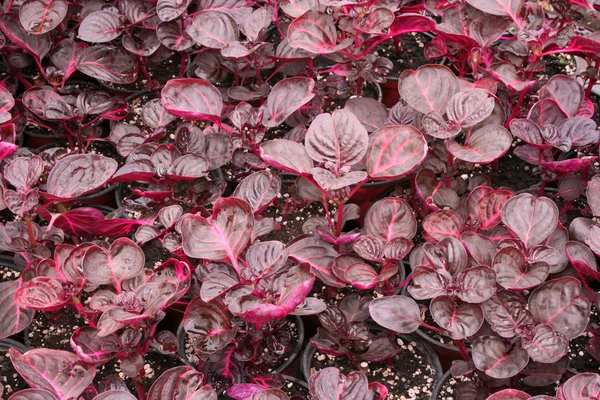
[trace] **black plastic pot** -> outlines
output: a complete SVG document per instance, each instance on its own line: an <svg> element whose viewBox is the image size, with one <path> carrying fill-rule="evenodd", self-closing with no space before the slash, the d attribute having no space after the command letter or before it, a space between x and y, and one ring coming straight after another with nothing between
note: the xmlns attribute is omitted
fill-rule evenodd
<svg viewBox="0 0 600 400"><path fill-rule="evenodd" d="M298 333L298 341L286 361L272 372L274 374L280 374L290 366L299 355L303 347L305 334L304 331L304 324L301 317L297 316L290 316L287 318L295 318L296 326ZM181 323L178 328L177 332L177 336L179 344L178 353L179 358L185 363L189 365L185 352L186 338L186 333L183 327L183 323Z"/></svg>
<svg viewBox="0 0 600 400"><path fill-rule="evenodd" d="M452 377L451 371L447 371L442 377L442 378L437 381L431 396L430 399L433 400L437 400L441 398L440 393L444 384Z"/></svg>
<svg viewBox="0 0 600 400"><path fill-rule="evenodd" d="M397 336L407 342L413 341L417 342L423 346L429 356L429 363L427 364L435 368L436 372L436 381L435 386L442 379L443 371L440 361L435 351L425 342L418 337L413 335L404 335L398 334ZM309 377L310 379L311 361L316 350L316 349L309 341L302 355L301 362L301 366L303 375L308 382Z"/></svg>
<svg viewBox="0 0 600 400"><path fill-rule="evenodd" d="M0 265L7 267L16 271L22 272L23 268L20 267L15 264L13 256L8 255L0 254Z"/></svg>

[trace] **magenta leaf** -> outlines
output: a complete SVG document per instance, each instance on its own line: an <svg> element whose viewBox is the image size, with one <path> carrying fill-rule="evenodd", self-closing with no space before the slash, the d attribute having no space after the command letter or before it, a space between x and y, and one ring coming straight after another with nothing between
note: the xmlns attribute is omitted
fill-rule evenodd
<svg viewBox="0 0 600 400"><path fill-rule="evenodd" d="M134 242L127 238L119 238L111 244L108 250L95 246L88 248L83 256L82 269L85 276L91 283L100 285L111 284L120 288L123 281L137 276L143 271L145 259L144 253Z"/></svg>
<svg viewBox="0 0 600 400"><path fill-rule="evenodd" d="M544 262L533 262L529 261L521 250L515 247L504 247L498 251L494 257L493 267L496 272L497 281L499 285L506 289L515 290L529 289L538 286L544 282L548 276L550 271L549 265Z"/></svg>
<svg viewBox="0 0 600 400"><path fill-rule="evenodd" d="M416 71L410 70L406 70L400 75L399 82L399 90L401 98L410 106L420 112L426 114L431 111L435 111L441 114L445 113L446 107L449 101L459 90L459 81L451 70L447 67L440 65L426 65L419 67Z"/></svg>
<svg viewBox="0 0 600 400"><path fill-rule="evenodd" d="M321 114L316 117L311 124L306 134L305 141L306 149L310 157L318 163L327 163L336 173L340 173L340 169L344 167L353 165L361 161L366 153L368 145L369 139L368 133L357 118L351 112L344 110L337 110L331 114L327 113Z"/></svg>
<svg viewBox="0 0 600 400"><path fill-rule="evenodd" d="M580 294L581 290L581 282L577 279L570 277L564 277L547 282L538 288L530 295L528 303L529 309L536 323L549 325L557 331L562 333L570 340L580 335L585 329L589 320L590 312L590 302Z"/></svg>
<svg viewBox="0 0 600 400"><path fill-rule="evenodd" d="M385 180L399 177L408 174L418 167L425 158L428 147L424 137L419 131L412 127L408 126L384 126L371 134L369 140L369 147L366 157L366 169L370 178L374 180Z"/></svg>
<svg viewBox="0 0 600 400"><path fill-rule="evenodd" d="M569 342L565 336L561 333L556 331L548 325L542 324L536 326L532 337L526 337L522 338L521 345L528 353L532 360L543 363L555 363L567 354Z"/></svg>
<svg viewBox="0 0 600 400"><path fill-rule="evenodd" d="M44 170L44 161L38 156L34 156L30 157L19 157L12 160L4 167L4 178L12 185L16 188L19 189L29 188L35 185Z"/></svg>
<svg viewBox="0 0 600 400"><path fill-rule="evenodd" d="M187 33L199 44L209 48L222 49L229 43L237 41L239 36L239 30L237 25L231 16L224 12L214 11L202 11L194 16L191 24L186 27Z"/></svg>
<svg viewBox="0 0 600 400"><path fill-rule="evenodd" d="M35 388L48 390L55 394L62 400L77 398L92 382L96 372L95 366L81 362L75 354L65 351L40 348L31 350L23 354L14 349L9 350L11 360L14 367L27 382L31 386Z"/></svg>
<svg viewBox="0 0 600 400"><path fill-rule="evenodd" d="M33 35L24 29L17 14L9 13L5 13L0 16L0 29L10 41L23 50L29 53L39 60L43 59L49 52L52 46L52 42L49 35L44 33Z"/></svg>
<svg viewBox="0 0 600 400"><path fill-rule="evenodd" d="M156 34L159 40L165 47L178 52L182 52L192 47L195 43L191 36L187 32L185 28L186 24L184 21L183 25L180 20L161 22L156 29Z"/></svg>
<svg viewBox="0 0 600 400"><path fill-rule="evenodd" d="M97 396L92 399L94 400L133 400L137 399L134 396L127 392L123 390L118 390L114 389L116 390L109 390L101 393Z"/></svg>
<svg viewBox="0 0 600 400"><path fill-rule="evenodd" d="M232 196L246 201L250 205L254 213L261 213L275 198L279 192L282 184L281 177L278 175L274 175L268 170L256 172L243 179L236 188Z"/></svg>
<svg viewBox="0 0 600 400"><path fill-rule="evenodd" d="M433 318L437 324L448 332L448 335L454 339L464 339L473 335L479 330L484 320L482 309L478 304L472 304L459 301L449 296L438 296L430 303L430 311Z"/></svg>
<svg viewBox="0 0 600 400"><path fill-rule="evenodd" d="M549 147L545 144L540 127L534 122L528 119L513 119L509 124L511 133L517 138L527 143L540 148Z"/></svg>
<svg viewBox="0 0 600 400"><path fill-rule="evenodd" d="M16 152L19 147L19 146L16 145L11 143L5 142L0 142L0 162L5 158L11 155Z"/></svg>
<svg viewBox="0 0 600 400"><path fill-rule="evenodd" d="M330 367L321 370L310 376L308 383L309 389L312 395L315 400L372 400L374 395L369 386L367 378L362 372L354 371L345 376L336 368Z"/></svg>
<svg viewBox="0 0 600 400"><path fill-rule="evenodd" d="M530 395L522 391L515 389L505 389L500 391L499 391L486 398L486 400L527 400L534 399ZM540 398L535 400L541 400Z"/></svg>
<svg viewBox="0 0 600 400"><path fill-rule="evenodd" d="M506 227L520 239L528 250L541 243L553 233L558 223L558 208L554 202L546 197L535 198L532 194L524 193L507 200L504 204L502 211L502 221Z"/></svg>
<svg viewBox="0 0 600 400"><path fill-rule="evenodd" d="M514 346L511 350L502 339L491 336L482 336L473 343L472 351L473 361L478 369L484 372L492 378L501 379L509 378L516 375L525 368L529 360L529 356L525 350L518 345Z"/></svg>
<svg viewBox="0 0 600 400"><path fill-rule="evenodd" d="M421 323L421 312L419 307L413 299L407 296L394 295L373 300L369 305L369 312L374 321L385 328L392 330L398 333L411 333L417 330Z"/></svg>
<svg viewBox="0 0 600 400"><path fill-rule="evenodd" d="M481 304L486 320L490 324L492 329L502 337L507 338L511 338L515 337L522 326L531 326L534 324L533 317L528 310L524 299L519 294L512 292L503 290L498 292L488 300Z"/></svg>
<svg viewBox="0 0 600 400"><path fill-rule="evenodd" d="M414 237L417 231L417 222L411 208L406 201L400 198L389 197L378 201L369 209L365 217L364 228L364 234L374 236L379 238L386 242L388 242L401 237L411 239Z"/></svg>
<svg viewBox="0 0 600 400"><path fill-rule="evenodd" d="M54 165L48 177L47 192L50 195L64 200L76 198L100 188L108 182L118 168L117 162L113 159L96 154L76 154L64 158Z"/></svg>
<svg viewBox="0 0 600 400"><path fill-rule="evenodd" d="M205 120L220 121L221 112L223 107L223 103L221 94L213 85L206 81L199 79L182 78L169 80L161 92L161 99L163 107L170 113L178 117L196 120Z"/></svg>
<svg viewBox="0 0 600 400"><path fill-rule="evenodd" d="M42 389L26 389L18 392L9 397L8 400L61 400L55 394L46 390Z"/></svg>
<svg viewBox="0 0 600 400"><path fill-rule="evenodd" d="M71 119L75 116L75 112L72 106L66 102L66 99L52 90L46 90L39 88L32 88L23 93L23 103L27 110L44 119L53 120L66 120Z"/></svg>
<svg viewBox="0 0 600 400"><path fill-rule="evenodd" d="M590 179L587 184L586 195L588 203L594 216L600 216L600 175L596 175Z"/></svg>
<svg viewBox="0 0 600 400"><path fill-rule="evenodd" d="M85 326L78 329L73 333L70 339L71 348L76 352L80 359L89 364L103 364L111 360L116 354L105 350L108 346L109 343L119 343L119 339L117 335L112 334L107 336L99 336L97 329Z"/></svg>
<svg viewBox="0 0 600 400"><path fill-rule="evenodd" d="M423 229L429 237L436 241L440 240L446 236L450 236L458 238L464 229L464 223L461 217L455 212L451 210L442 210L437 212L427 215L423 221Z"/></svg>
<svg viewBox="0 0 600 400"><path fill-rule="evenodd" d="M25 329L31 322L35 315L35 310L27 308L21 308L16 301L16 293L20 286L20 282L19 280L0 282L0 338L8 337Z"/></svg>
<svg viewBox="0 0 600 400"><path fill-rule="evenodd" d="M148 102L143 106L141 114L144 123L152 128L156 129L167 126L176 119L176 117L168 113L164 108L161 103L161 99L153 99Z"/></svg>
<svg viewBox="0 0 600 400"><path fill-rule="evenodd" d="M19 307L40 310L50 310L59 308L65 304L67 300L60 280L50 277L39 276L22 283L14 296Z"/></svg>
<svg viewBox="0 0 600 400"><path fill-rule="evenodd" d="M111 11L95 11L85 17L79 26L78 35L84 41L94 43L104 43L109 42L118 37L123 31L124 25L120 15Z"/></svg>
<svg viewBox="0 0 600 400"><path fill-rule="evenodd" d="M282 139L276 139L262 143L260 147L260 153L261 157L267 164L283 171L298 174L310 174L313 168L313 161L309 155L304 145L290 140Z"/></svg>
<svg viewBox="0 0 600 400"><path fill-rule="evenodd" d="M468 3L472 6L488 14L511 17L518 27L522 26L521 18L519 16L523 4L523 0L492 0L488 1L484 0L468 0Z"/></svg>
<svg viewBox="0 0 600 400"><path fill-rule="evenodd" d="M485 230L489 230L494 228L500 224L502 215L502 208L506 201L515 195L509 190L494 190L488 187L482 186L472 191L467 204L470 212L476 215L478 220L481 224L481 229Z"/></svg>
<svg viewBox="0 0 600 400"><path fill-rule="evenodd" d="M159 378L155 380L150 389L146 398L149 400L175 399L188 400L217 400L216 392L207 386L202 386L203 374L188 366L178 366L170 369L164 372Z"/></svg>
<svg viewBox="0 0 600 400"><path fill-rule="evenodd" d="M485 266L476 266L465 269L461 274L457 276L456 281L460 282L460 287L458 297L465 302L479 304L489 299L496 291L496 275L492 269Z"/></svg>
<svg viewBox="0 0 600 400"><path fill-rule="evenodd" d="M600 134L597 130L597 125L594 120L584 117L575 116L575 117L568 118L559 123L558 128L560 131L560 136L564 138L570 138L572 147L585 147L598 142L600 138Z"/></svg>
<svg viewBox="0 0 600 400"><path fill-rule="evenodd" d="M495 105L494 97L486 90L481 88L475 88L468 90L459 92L451 98L447 105L446 112L449 119L455 122L463 128L471 127L485 120L493 112Z"/></svg>
<svg viewBox="0 0 600 400"><path fill-rule="evenodd" d="M585 98L583 86L574 78L558 74L550 78L550 80L539 90L539 99L553 99L569 118L576 116L582 103Z"/></svg>
<svg viewBox="0 0 600 400"><path fill-rule="evenodd" d="M79 71L94 78L104 81L120 84L127 84L135 82L138 76L138 64L134 58L128 53L115 47L100 45L95 45L82 50L75 66Z"/></svg>
<svg viewBox="0 0 600 400"><path fill-rule="evenodd" d="M19 20L27 32L37 35L48 32L55 28L60 24L67 14L68 5L66 1L62 0L51 0L47 1L37 0L29 0L22 4L19 10Z"/></svg>
<svg viewBox="0 0 600 400"><path fill-rule="evenodd" d="M286 272L275 278L276 281L268 283L278 295L270 301L263 300L253 295L242 296L233 300L229 306L230 311L235 315L239 316L250 323L260 324L283 318L294 311L297 307L302 305L313 286L315 275L310 272L310 265L306 263L302 263L291 268Z"/></svg>
<svg viewBox="0 0 600 400"><path fill-rule="evenodd" d="M487 164L492 162L499 158L509 150L512 143L512 137L508 130L498 125L488 125L477 130L470 135L465 143L461 144L454 140L449 141L447 144L449 152L458 159L472 163Z"/></svg>
<svg viewBox="0 0 600 400"><path fill-rule="evenodd" d="M176 0L158 0L156 7L156 12L158 17L163 21L170 21L174 20L180 16L184 13L191 2L191 0L178 1Z"/></svg>
<svg viewBox="0 0 600 400"><path fill-rule="evenodd" d="M600 375L593 373L581 373L572 377L559 388L557 395L562 400L574 400L585 399L585 400L597 398L600 396Z"/></svg>
<svg viewBox="0 0 600 400"><path fill-rule="evenodd" d="M267 99L267 107L269 111L270 117L264 126L273 127L279 126L283 122L291 115L301 107L310 101L314 96L313 90L315 84L313 79L306 77L291 77L293 78L282 79L274 85Z"/></svg>
<svg viewBox="0 0 600 400"><path fill-rule="evenodd" d="M235 336L237 328L231 324L230 317L227 311L221 304L216 301L206 303L196 296L188 305L185 312L182 323L185 330L189 335L196 338L195 347L203 352L208 354L217 352L229 344Z"/></svg>
<svg viewBox="0 0 600 400"><path fill-rule="evenodd" d="M491 65L488 70L491 75L503 83L509 88L517 92L519 92L531 88L536 82L535 80L527 81L522 81L518 74L516 67L508 62L500 62ZM475 0L483 2L486 0ZM502 2L506 0L498 0ZM515 0L508 0L513 1Z"/></svg>
<svg viewBox="0 0 600 400"><path fill-rule="evenodd" d="M291 258L301 263L308 263L311 267L311 271L323 282L330 286L341 288L345 286L332 272L333 260L338 254L331 245L319 239L318 236L309 235L305 235L296 238L286 246Z"/></svg>
<svg viewBox="0 0 600 400"><path fill-rule="evenodd" d="M353 40L347 39L337 45L337 32L333 17L327 14L311 9L293 21L288 28L287 37L289 45L293 48L299 48L315 54L327 54L336 52L349 46Z"/></svg>
<svg viewBox="0 0 600 400"><path fill-rule="evenodd" d="M191 257L208 260L219 261L227 258L233 263L239 273L236 260L249 241L254 223L254 217L250 205L242 200L234 198L221 198L214 203L211 217L207 218L197 215L186 214L181 220L182 242L184 252Z"/></svg>
<svg viewBox="0 0 600 400"><path fill-rule="evenodd" d="M333 263L332 270L336 277L359 290L369 290L381 283L386 281L398 273L398 265L391 263L385 263L378 273L372 266L365 262L362 258L347 254L336 257Z"/></svg>
<svg viewBox="0 0 600 400"><path fill-rule="evenodd" d="M366 130L370 133L380 128L385 125L388 117L388 112L385 106L381 103L374 99L371 99L367 97L360 97L358 98L352 98L347 100L344 108L354 114L358 119Z"/></svg>

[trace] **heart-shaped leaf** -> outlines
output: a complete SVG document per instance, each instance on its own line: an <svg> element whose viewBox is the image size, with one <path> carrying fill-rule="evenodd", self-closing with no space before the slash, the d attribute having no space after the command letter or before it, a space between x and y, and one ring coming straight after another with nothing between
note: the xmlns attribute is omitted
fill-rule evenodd
<svg viewBox="0 0 600 400"><path fill-rule="evenodd" d="M386 281L398 273L398 266L392 263L388 263L384 264L378 273L373 267L362 260L362 258L350 255L339 255L334 261L332 269L334 274L341 280L360 290L369 290L381 283Z"/></svg>
<svg viewBox="0 0 600 400"><path fill-rule="evenodd" d="M545 144L540 127L534 122L528 119L513 119L509 125L511 133L517 138L520 139L526 143L535 146L539 148L549 147Z"/></svg>
<svg viewBox="0 0 600 400"><path fill-rule="evenodd" d="M557 331L562 333L570 340L580 335L585 329L589 320L590 312L590 302L585 298L580 295L581 289L581 282L577 279L570 277L564 277L547 282L538 288L530 295L528 303L529 309L536 323L549 325Z"/></svg>
<svg viewBox="0 0 600 400"><path fill-rule="evenodd" d="M435 111L441 114L445 114L447 102L459 91L459 81L451 70L447 67L440 65L425 65L420 67L416 71L410 70L406 70L400 75L399 82L399 88L400 96L407 104L421 113L426 114L431 111Z"/></svg>
<svg viewBox="0 0 600 400"><path fill-rule="evenodd" d="M23 308L42 309L55 309L64 305L67 301L62 285L61 281L51 277L39 276L22 283L15 296L17 304Z"/></svg>
<svg viewBox="0 0 600 400"><path fill-rule="evenodd" d="M451 98L447 105L446 112L449 119L454 121L464 128L473 126L486 119L492 112L495 106L495 102L494 98L487 90L480 88L477 88L459 92Z"/></svg>
<svg viewBox="0 0 600 400"><path fill-rule="evenodd" d="M529 355L523 348L518 345L509 350L508 346L502 339L491 336L482 336L473 343L472 351L473 361L478 369L484 372L490 377L498 379L503 379L512 377L516 375L525 368L529 360Z"/></svg>
<svg viewBox="0 0 600 400"><path fill-rule="evenodd" d="M66 351L41 348L31 350L23 354L12 348L9 350L10 358L14 367L25 380L33 387L50 391L63 399L77 398L92 382L96 372L95 366L81 362L75 354Z"/></svg>
<svg viewBox="0 0 600 400"><path fill-rule="evenodd" d="M83 256L82 267L84 275L91 283L99 285L110 284L116 285L119 289L124 280L134 278L143 272L145 257L144 253L134 242L127 238L119 238L111 244L108 250L95 246L88 248Z"/></svg>
<svg viewBox="0 0 600 400"><path fill-rule="evenodd" d="M425 158L428 148L426 140L418 130L410 126L401 125L403 126L385 126L377 130L370 135L369 142L369 147L366 157L366 170L372 180L386 180L395 178L406 175L418 167Z"/></svg>
<svg viewBox="0 0 600 400"><path fill-rule="evenodd" d="M567 382L559 388L558 393L560 399L569 400L580 400L578 399L590 400L600 396L600 375L593 373L580 373L567 380Z"/></svg>
<svg viewBox="0 0 600 400"><path fill-rule="evenodd" d="M484 319L481 307L477 304L472 304L458 301L450 296L439 296L432 300L430 307L430 311L433 318L439 326L447 331L450 337L457 340L464 339L473 335L480 329Z"/></svg>
<svg viewBox="0 0 600 400"><path fill-rule="evenodd" d="M156 34L160 42L167 48L175 51L182 52L192 47L195 43L191 36L187 32L185 28L185 23L182 24L178 19L174 21L167 21L159 24L156 29Z"/></svg>
<svg viewBox="0 0 600 400"><path fill-rule="evenodd" d="M375 299L369 305L369 312L374 321L385 328L392 330L398 333L411 333L417 330L421 323L421 313L418 304L411 298L407 296L394 295Z"/></svg>
<svg viewBox="0 0 600 400"><path fill-rule="evenodd" d="M351 112L344 110L337 110L331 114L327 113L321 114L316 117L311 124L306 134L305 141L306 149L310 157L317 162L322 163L330 163L338 174L341 168L353 165L362 160L367 150L369 138L368 133L357 118Z"/></svg>
<svg viewBox="0 0 600 400"><path fill-rule="evenodd" d="M184 216L181 221L182 243L184 252L191 257L208 260L219 261L228 258L237 268L237 259L249 240L254 223L254 217L250 205L242 200L234 198L221 198L214 203L212 215L210 218L189 214Z"/></svg>
<svg viewBox="0 0 600 400"><path fill-rule="evenodd" d="M463 145L454 140L450 140L447 144L448 150L452 155L461 160L473 163L486 164L490 163L501 157L509 150L512 143L512 137L508 131L503 127L499 125L487 125L472 133Z"/></svg>
<svg viewBox="0 0 600 400"><path fill-rule="evenodd" d="M221 94L213 85L206 81L199 79L184 78L170 80L161 91L161 99L163 107L170 113L179 117L195 120L219 120L223 106Z"/></svg>
<svg viewBox="0 0 600 400"><path fill-rule="evenodd" d="M549 79L547 83L540 89L539 94L540 100L551 99L555 101L568 117L572 117L576 116L585 97L584 88L575 78L560 74L557 74Z"/></svg>
<svg viewBox="0 0 600 400"><path fill-rule="evenodd" d="M378 237L386 242L388 242L400 237L411 239L415 236L417 229L417 222L411 208L406 201L400 198L392 197L388 197L374 203L365 216L364 229L365 234Z"/></svg>
<svg viewBox="0 0 600 400"><path fill-rule="evenodd" d="M504 247L497 252L494 258L493 265L498 284L506 289L517 290L529 289L538 286L544 282L548 276L550 271L549 265L544 262L530 262L522 251L515 247Z"/></svg>
<svg viewBox="0 0 600 400"><path fill-rule="evenodd" d="M30 157L19 157L12 160L4 167L4 178L12 185L16 188L19 189L31 188L37 182L44 170L44 163L40 156L34 156Z"/></svg>
<svg viewBox="0 0 600 400"><path fill-rule="evenodd" d="M457 296L463 301L476 304L481 303L489 299L496 291L496 275L491 268L484 266L475 266L465 270L457 277L457 281L460 282L460 290Z"/></svg>
<svg viewBox="0 0 600 400"><path fill-rule="evenodd" d="M506 201L502 209L502 221L506 227L518 237L523 243L528 250L541 243L552 234L556 227L558 222L558 208L554 202L548 198L544 197L536 198L532 195L527 193L523 193Z"/></svg>

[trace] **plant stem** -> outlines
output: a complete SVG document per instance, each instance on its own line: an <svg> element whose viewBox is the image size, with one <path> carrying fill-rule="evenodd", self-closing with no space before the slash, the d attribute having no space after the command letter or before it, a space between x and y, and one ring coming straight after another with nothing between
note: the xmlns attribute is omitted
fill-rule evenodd
<svg viewBox="0 0 600 400"><path fill-rule="evenodd" d="M142 383L138 379L134 379L135 386L138 397L139 400L145 400L146 398L145 388L144 387Z"/></svg>
<svg viewBox="0 0 600 400"><path fill-rule="evenodd" d="M35 248L37 245L33 229L33 227L31 219L29 216L25 216L25 218L28 234L30 244L32 248Z"/></svg>
<svg viewBox="0 0 600 400"><path fill-rule="evenodd" d="M465 361L469 361L470 359L468 352L464 343L463 340L457 340L455 341L460 352Z"/></svg>

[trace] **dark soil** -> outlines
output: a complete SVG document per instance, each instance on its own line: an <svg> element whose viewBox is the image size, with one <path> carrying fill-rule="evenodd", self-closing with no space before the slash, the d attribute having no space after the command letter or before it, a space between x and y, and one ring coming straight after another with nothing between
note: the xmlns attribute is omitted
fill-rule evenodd
<svg viewBox="0 0 600 400"><path fill-rule="evenodd" d="M183 365L176 357L168 355L164 355L154 351L149 351L144 357L144 370L145 378L144 385L146 394L155 380L168 369ZM115 359L105 364L97 366L97 372L93 383L97 386L104 378L111 375L115 375L124 380L130 392L134 394L136 393L135 385L132 379L126 376L121 370L119 366L120 362Z"/></svg>
<svg viewBox="0 0 600 400"><path fill-rule="evenodd" d="M586 350L585 347L592 337L592 334L588 332L584 332L582 335L570 341L569 353L570 363L569 367L581 373L589 372L600 373L600 362L592 357ZM590 317L590 324L597 324L600 320L598 311L593 302Z"/></svg>
<svg viewBox="0 0 600 400"><path fill-rule="evenodd" d="M79 328L86 325L85 320L76 316L71 310L67 311L61 310L57 312L38 312L28 329L25 331L26 339L29 343L30 347L35 348L40 347L61 350L73 351L70 342L70 338L73 332Z"/></svg>
<svg viewBox="0 0 600 400"><path fill-rule="evenodd" d="M299 398L307 400L312 400L312 397L309 392L308 387L299 383L287 380L286 379L284 386L280 389L283 391L292 399L295 396L299 397Z"/></svg>
<svg viewBox="0 0 600 400"><path fill-rule="evenodd" d="M145 255L145 268L153 270L162 264L162 263L173 256L163 248L161 241L153 240L146 243L141 246L141 247Z"/></svg>
<svg viewBox="0 0 600 400"><path fill-rule="evenodd" d="M348 99L354 95L354 93L349 93L348 97L344 97L336 99L326 100L325 105L322 109L327 113L344 108L345 104ZM362 90L362 94L358 97L364 97L374 99L379 99L379 92L374 83L366 82Z"/></svg>
<svg viewBox="0 0 600 400"><path fill-rule="evenodd" d="M63 136L62 131L58 132L37 125L32 123L27 123L24 129L24 134L27 135L46 136L49 138L62 138Z"/></svg>
<svg viewBox="0 0 600 400"><path fill-rule="evenodd" d="M526 189L539 183L541 179L538 175L532 174L533 166L527 163L510 152L498 160L498 168L494 169L493 163L476 168L473 172L483 172L489 176L495 188L505 187L509 187L516 191Z"/></svg>
<svg viewBox="0 0 600 400"><path fill-rule="evenodd" d="M165 61L154 63L147 63L145 66L150 78L157 81L160 85L164 85L168 80L179 77L180 62L181 58L179 53L176 52ZM142 72L140 71L138 75L138 79L134 82L130 84L120 84L103 81L99 81L109 89L129 93L139 92L148 89L149 82Z"/></svg>
<svg viewBox="0 0 600 400"><path fill-rule="evenodd" d="M397 50L392 39L382 43L374 49L379 56L388 58L393 62L394 68L389 77L397 78L401 71L408 69L416 69L421 66L432 62L425 58L423 48L431 41L430 37L421 33L410 33L399 36L399 46Z"/></svg>
<svg viewBox="0 0 600 400"><path fill-rule="evenodd" d="M0 345L0 386L2 386L4 390L4 396L7 398L14 393L29 387L24 380L16 371L13 367L8 354L8 348Z"/></svg>
<svg viewBox="0 0 600 400"><path fill-rule="evenodd" d="M370 382L379 382L385 385L389 391L388 400L397 400L408 398L419 400L429 400L436 382L436 371L423 345L415 341L407 342L397 337L397 342L402 350L393 360L393 366L389 366L387 361L372 363L362 362L359 367L367 376ZM348 359L342 356L333 356L320 353L316 350L311 361L311 374L328 367L338 367L342 373L347 374L355 369Z"/></svg>
<svg viewBox="0 0 600 400"><path fill-rule="evenodd" d="M457 394L460 390L460 385L468 385L476 378L464 376L452 377L445 381L438 396L437 400L458 400ZM535 387L524 384L520 378L511 388L517 389L525 392L532 396L544 395L555 396L558 385L559 383L540 387ZM505 386L495 388L491 391L498 391L509 388ZM489 390L483 387L482 386L478 391L480 392Z"/></svg>
<svg viewBox="0 0 600 400"><path fill-rule="evenodd" d="M0 261L0 283L15 280L19 278L20 276L20 272L15 270L11 267L1 265L2 261Z"/></svg>

